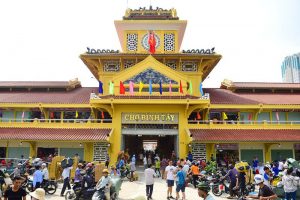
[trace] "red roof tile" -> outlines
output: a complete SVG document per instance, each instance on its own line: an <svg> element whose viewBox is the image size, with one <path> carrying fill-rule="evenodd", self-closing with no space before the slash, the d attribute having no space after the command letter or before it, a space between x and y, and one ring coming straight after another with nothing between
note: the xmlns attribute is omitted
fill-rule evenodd
<svg viewBox="0 0 300 200"><path fill-rule="evenodd" d="M270 82L232 82L232 86L231 84L230 88L249 88L253 89L258 88L264 89L262 88L284 89L300 89L300 83L288 83Z"/></svg>
<svg viewBox="0 0 300 200"><path fill-rule="evenodd" d="M213 141L224 142L242 142L240 141L249 142L259 141L264 142L283 142L281 141L289 142L287 141L294 142L300 142L300 130L291 130L285 129L277 130L279 129L273 130L265 130L259 129L253 130L255 129L248 130L242 129L244 130L238 129L239 130L233 129L190 129L190 133L191 133L194 141L201 142Z"/></svg>
<svg viewBox="0 0 300 200"><path fill-rule="evenodd" d="M0 140L35 140L58 141L97 141L102 140L102 141L107 139L107 135L110 133L111 129L61 129L41 128L0 128Z"/></svg>
<svg viewBox="0 0 300 200"><path fill-rule="evenodd" d="M259 104L259 102L255 100L249 99L244 97L239 94L233 93L232 91L224 89L214 88L207 88L203 90L205 93L209 93L211 102L211 104L257 104L255 105Z"/></svg>
<svg viewBox="0 0 300 200"><path fill-rule="evenodd" d="M264 94L246 93L242 93L238 96L251 100L256 101L263 104L272 104L283 105L290 104L299 105L300 103L300 94Z"/></svg>
<svg viewBox="0 0 300 200"><path fill-rule="evenodd" d="M70 104L74 103L75 104L89 104L90 98L90 93L98 91L98 88L85 87L83 88L77 88L73 90L69 91L61 92L0 92L0 102L3 103L53 103Z"/></svg>

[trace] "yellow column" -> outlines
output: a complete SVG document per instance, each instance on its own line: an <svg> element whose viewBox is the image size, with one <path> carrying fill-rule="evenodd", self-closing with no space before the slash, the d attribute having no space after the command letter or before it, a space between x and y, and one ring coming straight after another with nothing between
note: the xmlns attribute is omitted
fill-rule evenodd
<svg viewBox="0 0 300 200"><path fill-rule="evenodd" d="M93 147L93 143L91 142L87 142L85 143L84 144L84 160L88 162L92 162L93 160L93 155L94 151L93 153L94 148Z"/></svg>
<svg viewBox="0 0 300 200"><path fill-rule="evenodd" d="M179 154L179 158L185 158L188 154L189 147L188 146L190 142L190 138L186 132L188 125L187 117L186 117L184 112L181 112L179 115L179 119L178 136L179 146L178 144L179 149L178 150Z"/></svg>
<svg viewBox="0 0 300 200"><path fill-rule="evenodd" d="M207 143L206 146L206 153L207 161L211 161L211 160L212 154L214 159L216 158L216 153L215 144L213 143Z"/></svg>
<svg viewBox="0 0 300 200"><path fill-rule="evenodd" d="M268 144L266 143L264 144L265 148L265 161L263 162L271 162L271 145L273 144Z"/></svg>
<svg viewBox="0 0 300 200"><path fill-rule="evenodd" d="M112 117L113 119L113 125L114 129L112 134L110 135L109 140L110 145L109 152L110 159L112 164L115 164L117 161L118 154L121 150L121 141L122 137L121 132L122 132L121 121L121 113L120 109L116 109L115 107L114 112Z"/></svg>
<svg viewBox="0 0 300 200"><path fill-rule="evenodd" d="M30 142L29 141L30 146L30 150L29 155L30 157L34 157L37 156L36 153L36 142L32 142L34 141Z"/></svg>

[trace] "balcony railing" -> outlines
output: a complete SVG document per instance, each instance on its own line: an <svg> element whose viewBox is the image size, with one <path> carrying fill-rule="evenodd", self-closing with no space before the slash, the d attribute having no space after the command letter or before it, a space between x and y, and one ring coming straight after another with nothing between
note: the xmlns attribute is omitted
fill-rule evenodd
<svg viewBox="0 0 300 200"><path fill-rule="evenodd" d="M4 118L0 118L0 122L5 123L111 123L112 121L112 119L36 119L38 118L32 119L16 119Z"/></svg>
<svg viewBox="0 0 300 200"><path fill-rule="evenodd" d="M189 120L188 123L191 124L220 124L237 125L241 125L246 124L251 125L251 124L255 125L262 124L269 124L278 125L276 124L287 125L300 124L300 121L270 121L266 120L260 121L243 121L225 120Z"/></svg>

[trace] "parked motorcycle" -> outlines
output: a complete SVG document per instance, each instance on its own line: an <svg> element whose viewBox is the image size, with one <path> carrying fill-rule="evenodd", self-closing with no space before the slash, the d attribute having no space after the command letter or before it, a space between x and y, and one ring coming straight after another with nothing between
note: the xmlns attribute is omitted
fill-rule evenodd
<svg viewBox="0 0 300 200"><path fill-rule="evenodd" d="M57 182L53 180L50 180L45 183L43 183L41 184L41 188L43 188L47 194L51 194L51 195L55 193L57 189ZM23 182L22 186L25 190L28 193L33 191L33 183L32 179L28 178L25 178L24 182Z"/></svg>
<svg viewBox="0 0 300 200"><path fill-rule="evenodd" d="M110 199L113 200L117 200L118 198L119 192L121 188L122 181L120 177L118 176L111 176L112 185L110 189ZM105 193L105 187L99 188L101 187L97 188L96 187L96 192L94 194L92 198L92 200L106 200Z"/></svg>
<svg viewBox="0 0 300 200"><path fill-rule="evenodd" d="M66 191L65 198L65 200L72 200L76 199L77 195L78 197L80 190L81 192L81 183L76 183L72 185L71 189ZM83 191L83 192L79 198L81 200L91 200L93 195L96 191L97 190L93 187L91 188L89 188Z"/></svg>

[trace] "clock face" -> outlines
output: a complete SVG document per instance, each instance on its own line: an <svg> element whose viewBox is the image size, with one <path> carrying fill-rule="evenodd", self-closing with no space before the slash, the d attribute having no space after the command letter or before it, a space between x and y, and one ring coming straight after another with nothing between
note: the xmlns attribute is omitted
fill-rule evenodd
<svg viewBox="0 0 300 200"><path fill-rule="evenodd" d="M143 48L148 51L149 50L149 46L148 41L149 35L148 33L146 34L142 37L142 42L141 40ZM160 44L160 40L158 36L154 33L155 40L156 42L155 49L156 49L158 48Z"/></svg>

